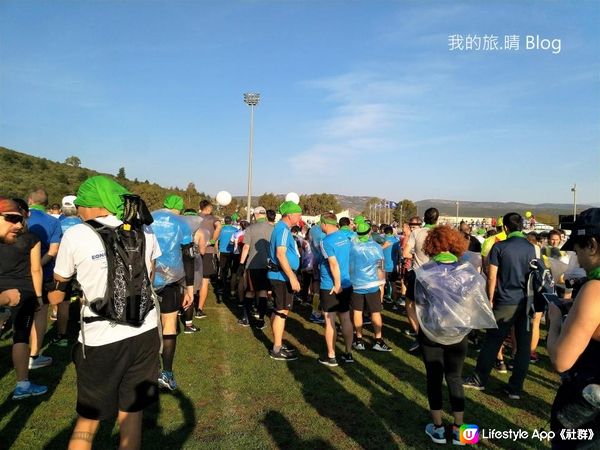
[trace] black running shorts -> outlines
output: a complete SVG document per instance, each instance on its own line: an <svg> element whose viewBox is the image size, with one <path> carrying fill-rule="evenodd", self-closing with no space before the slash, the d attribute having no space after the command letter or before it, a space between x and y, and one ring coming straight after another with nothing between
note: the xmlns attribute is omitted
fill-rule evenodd
<svg viewBox="0 0 600 450"><path fill-rule="evenodd" d="M348 312L350 308L350 304L352 293L352 288L351 287L347 288L344 288L340 293L336 294L330 294L330 290L320 290L320 310L324 312L339 312L341 313Z"/></svg>
<svg viewBox="0 0 600 450"><path fill-rule="evenodd" d="M79 416L93 420L107 420L117 416L118 411L137 412L142 410L158 400L158 388L157 384L159 364L159 351L160 343L157 329L155 328L140 335L102 346L85 346L85 359L82 350L82 344L78 342L73 348L72 355L77 374L77 405L76 410Z"/></svg>
<svg viewBox="0 0 600 450"><path fill-rule="evenodd" d="M209 278L217 273L217 269L215 261L215 255L211 253L207 253L202 256L202 262L203 278Z"/></svg>
<svg viewBox="0 0 600 450"><path fill-rule="evenodd" d="M285 282L278 280L270 280L272 292L272 295L276 311L287 310L292 310L293 306L293 292L291 286L289 282Z"/></svg>
<svg viewBox="0 0 600 450"><path fill-rule="evenodd" d="M183 300L183 288L181 284L177 283L174 283L167 285L159 291L157 293L160 298L160 313L165 314L176 312L181 308Z"/></svg>
<svg viewBox="0 0 600 450"><path fill-rule="evenodd" d="M411 300L415 300L415 291L416 275L414 271L415 270L411 270L406 273L405 279L406 287L406 297Z"/></svg>
<svg viewBox="0 0 600 450"><path fill-rule="evenodd" d="M254 292L262 291L266 291L270 290L271 286L268 277L268 269L248 269L246 270L248 278L248 290Z"/></svg>
<svg viewBox="0 0 600 450"><path fill-rule="evenodd" d="M355 311L364 311L365 304L370 313L380 312L384 309L381 300L381 292L382 291L378 290L375 292L365 294L361 294L354 292L352 293L351 304L351 308Z"/></svg>

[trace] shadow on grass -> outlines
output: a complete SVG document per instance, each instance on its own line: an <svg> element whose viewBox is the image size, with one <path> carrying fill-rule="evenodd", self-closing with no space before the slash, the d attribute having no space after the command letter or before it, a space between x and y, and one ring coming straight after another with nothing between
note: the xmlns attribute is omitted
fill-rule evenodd
<svg viewBox="0 0 600 450"><path fill-rule="evenodd" d="M161 410L160 401L144 410L142 429L142 449L180 449L184 447L188 438L192 435L196 422L196 414L192 401L180 391L165 393L161 391L161 395L170 395L177 399L183 415L183 423L177 428L166 433L160 425L158 420ZM117 448L119 443L119 435L114 433L116 419L101 422L93 442L94 448L104 449L109 448ZM47 450L51 450L59 448L67 448L70 436L76 421L75 419L69 427L62 430L43 447Z"/></svg>
<svg viewBox="0 0 600 450"><path fill-rule="evenodd" d="M73 319L69 321L67 332L70 345L67 349L49 345L42 353L53 358L52 366L29 371L29 379L40 385L44 385L48 387L47 393L40 396L26 398L22 400L12 400L12 390L0 406L0 418L12 414L10 419L0 431L1 438L0 443L3 448L10 448L17 440L22 430L26 428L29 419L37 408L45 408L45 402L52 397L65 372L67 367L71 362L71 346L76 340L79 329L78 322L78 313L75 306L70 309L70 315ZM12 337L10 343L0 351L0 363L6 370L5 374L13 370L12 357ZM54 326L49 326L45 339L46 343L56 335L56 322Z"/></svg>
<svg viewBox="0 0 600 450"><path fill-rule="evenodd" d="M269 433L272 437L278 448L290 449L307 450L319 449L320 450L331 450L335 448L327 442L322 439L316 439L304 440L297 434L292 425L282 414L277 411L269 410L265 415L262 422Z"/></svg>

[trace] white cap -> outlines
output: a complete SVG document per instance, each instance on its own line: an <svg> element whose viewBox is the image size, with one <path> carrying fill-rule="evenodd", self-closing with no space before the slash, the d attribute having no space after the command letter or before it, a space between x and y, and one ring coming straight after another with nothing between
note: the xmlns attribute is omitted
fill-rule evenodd
<svg viewBox="0 0 600 450"><path fill-rule="evenodd" d="M76 198L76 196L74 195L68 195L62 198L62 207L73 207L75 206L74 202Z"/></svg>

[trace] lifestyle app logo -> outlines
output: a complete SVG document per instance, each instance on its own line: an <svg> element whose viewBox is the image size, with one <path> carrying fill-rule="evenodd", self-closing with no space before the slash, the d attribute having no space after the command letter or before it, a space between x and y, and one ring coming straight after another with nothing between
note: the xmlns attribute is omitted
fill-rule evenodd
<svg viewBox="0 0 600 450"><path fill-rule="evenodd" d="M477 425L471 424L464 424L460 427L459 432L460 442L464 444L477 444L479 440L479 430Z"/></svg>

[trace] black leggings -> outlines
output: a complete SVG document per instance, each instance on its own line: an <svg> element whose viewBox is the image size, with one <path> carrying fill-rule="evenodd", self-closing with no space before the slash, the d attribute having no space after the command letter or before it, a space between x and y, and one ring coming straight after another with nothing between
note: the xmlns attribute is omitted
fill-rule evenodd
<svg viewBox="0 0 600 450"><path fill-rule="evenodd" d="M452 412L463 412L465 403L464 398L464 391L462 377L462 371L464 362L468 348L468 340L466 336L460 343L449 345L443 345L431 341L420 330L419 335L419 339L422 349L423 359L425 364L427 379L427 392L430 410L442 410L442 385L444 374L448 388Z"/></svg>

